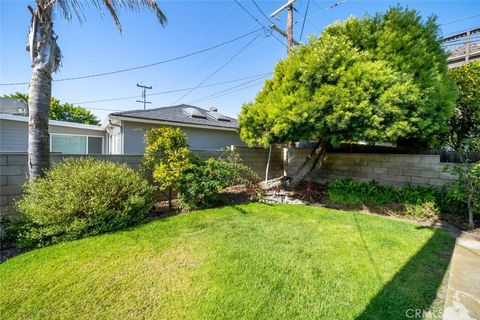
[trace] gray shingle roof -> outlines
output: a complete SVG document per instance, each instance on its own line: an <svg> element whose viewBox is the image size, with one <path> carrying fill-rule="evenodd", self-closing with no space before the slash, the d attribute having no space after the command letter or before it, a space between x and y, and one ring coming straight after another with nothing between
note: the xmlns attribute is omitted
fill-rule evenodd
<svg viewBox="0 0 480 320"><path fill-rule="evenodd" d="M143 110L135 110L112 113L109 115L139 119L175 122L185 124L201 125L211 127L216 127L238 129L237 119L225 116L225 117L231 121L219 121L209 114L209 111L199 107L182 104L180 105ZM206 116L207 119L191 117L183 110L187 108L193 108L199 111Z"/></svg>

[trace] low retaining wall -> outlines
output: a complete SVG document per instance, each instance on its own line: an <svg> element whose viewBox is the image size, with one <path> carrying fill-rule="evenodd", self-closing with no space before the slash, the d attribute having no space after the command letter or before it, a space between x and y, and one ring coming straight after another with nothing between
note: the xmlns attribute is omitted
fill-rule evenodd
<svg viewBox="0 0 480 320"><path fill-rule="evenodd" d="M316 167L307 179L322 183L341 178L351 178L361 181L369 181L373 179L382 184L397 186L402 186L406 184L442 186L451 181L453 176L442 171L447 163L440 163L440 155L390 154L342 153L327 153L324 163ZM27 154L0 154L0 177L1 181L0 192L0 214L5 215L14 213L11 204L22 192L22 185L27 177ZM271 159L269 173L269 178L279 177L285 174L292 176L312 150L305 148L272 148ZM268 156L268 149L237 146L234 148L246 165L250 166L258 175L261 179L265 179L265 172ZM92 158L124 163L137 170L143 159L143 155L93 155ZM196 153L204 157L225 157L228 151L204 150L195 150ZM51 160L53 164L68 158L80 158L82 155L65 155L51 154Z"/></svg>
<svg viewBox="0 0 480 320"><path fill-rule="evenodd" d="M22 186L26 180L28 171L27 160L27 154L23 153L4 153L0 155L0 215L7 215L15 213L11 205L15 199L19 197L22 193ZM265 177L265 172L268 153L268 149L258 148L234 147L246 165L250 166L262 179ZM106 160L121 163L125 163L134 169L138 169L143 159L143 155L89 155L89 157L101 160ZM283 175L283 149L273 149L272 152L269 174L270 178L281 176ZM225 157L228 151L205 150L195 150L193 151L203 157ZM51 164L60 162L67 158L78 158L85 157L85 155L69 155L51 154Z"/></svg>
<svg viewBox="0 0 480 320"><path fill-rule="evenodd" d="M15 213L11 205L15 199L22 194L22 186L27 179L28 170L27 161L27 154L23 153L2 153L0 156L0 211L1 216ZM107 160L120 163L125 163L129 166L135 169L138 169L143 158L143 156L137 155L89 155L89 157L101 160ZM51 164L60 162L67 158L81 158L83 155L69 155L51 154Z"/></svg>
<svg viewBox="0 0 480 320"><path fill-rule="evenodd" d="M375 180L382 184L386 184L400 187L407 184L418 185L423 185L442 186L450 182L454 178L450 174L443 172L444 167L448 164L440 162L440 155L392 154L337 153L327 153L323 164L319 163L309 176L309 179L321 183L337 179L351 178L360 181L366 181ZM311 150L291 148L287 150L285 165L285 170L288 175L292 175L304 161Z"/></svg>

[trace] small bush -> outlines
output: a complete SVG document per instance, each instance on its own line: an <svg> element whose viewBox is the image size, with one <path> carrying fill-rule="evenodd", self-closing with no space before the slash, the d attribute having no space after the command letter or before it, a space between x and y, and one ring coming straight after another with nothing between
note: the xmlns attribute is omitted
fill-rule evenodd
<svg viewBox="0 0 480 320"><path fill-rule="evenodd" d="M192 164L182 177L179 184L178 191L178 198L181 209L188 210L211 207L219 202L219 191L227 187L242 184L247 185L251 190L256 191L254 182L257 178L256 174L247 166L243 164L239 156L235 153L229 152L228 156L224 159L209 158L205 160L195 157L192 158Z"/></svg>
<svg viewBox="0 0 480 320"><path fill-rule="evenodd" d="M480 213L480 163L477 163L468 165L463 163L461 164L457 164L450 168L452 173L456 175L457 179L452 183L451 188L450 198L455 202L464 204L468 210L469 220L469 226L473 228L474 226L474 222L473 215Z"/></svg>
<svg viewBox="0 0 480 320"><path fill-rule="evenodd" d="M21 220L17 217L0 217L0 242L5 243L14 243L18 242L18 237L21 230L23 224Z"/></svg>
<svg viewBox="0 0 480 320"><path fill-rule="evenodd" d="M160 127L162 128L152 128L145 133L145 140L147 144L145 152L145 160L143 164L144 171L149 175L161 191L169 190L169 202L171 207L171 194L177 190L180 178L184 175L184 173L190 166L191 151L188 148L187 139L187 135L179 128Z"/></svg>
<svg viewBox="0 0 480 320"><path fill-rule="evenodd" d="M330 201L335 204L340 204L350 206L368 205L379 206L383 206L398 214L419 218L437 218L442 212L449 213L466 213L465 205L463 204L454 197L452 191L447 189L439 189L429 186L417 186L407 185L400 189L397 189L391 186L383 186L374 181L366 182L358 182L351 179L340 179L332 182L328 185L328 192Z"/></svg>
<svg viewBox="0 0 480 320"><path fill-rule="evenodd" d="M67 240L77 239L83 237L119 229L133 225L143 220L153 205L152 195L153 189L140 174L123 164L87 159L69 159L57 165L47 172L45 177L36 179L33 183L27 183L24 187L24 196L15 204L17 209L21 213L24 222L20 237L20 246L36 245L41 246Z"/></svg>

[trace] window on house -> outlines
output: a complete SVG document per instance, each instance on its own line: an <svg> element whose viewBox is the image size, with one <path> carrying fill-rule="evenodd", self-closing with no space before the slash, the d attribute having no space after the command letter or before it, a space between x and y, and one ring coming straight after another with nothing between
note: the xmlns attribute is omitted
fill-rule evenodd
<svg viewBox="0 0 480 320"><path fill-rule="evenodd" d="M100 137L88 137L88 154L102 154L102 145L103 139Z"/></svg>
<svg viewBox="0 0 480 320"><path fill-rule="evenodd" d="M66 154L102 154L103 146L103 137L96 137L76 135L55 134L51 134L51 152L58 152Z"/></svg>

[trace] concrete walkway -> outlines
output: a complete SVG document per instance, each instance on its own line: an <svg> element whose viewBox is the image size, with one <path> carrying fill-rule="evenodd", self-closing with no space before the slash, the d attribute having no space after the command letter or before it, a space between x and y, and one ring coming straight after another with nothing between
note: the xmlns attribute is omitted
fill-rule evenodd
<svg viewBox="0 0 480 320"><path fill-rule="evenodd" d="M476 235L463 233L457 238L452 258L450 274L449 278L443 320L480 320L480 238Z"/></svg>

